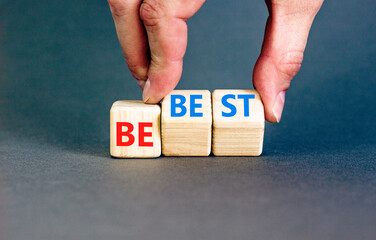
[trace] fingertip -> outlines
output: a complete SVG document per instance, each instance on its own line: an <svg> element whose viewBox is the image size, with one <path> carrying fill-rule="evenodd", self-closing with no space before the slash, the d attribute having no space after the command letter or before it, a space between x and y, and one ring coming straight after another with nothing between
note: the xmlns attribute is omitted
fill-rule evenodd
<svg viewBox="0 0 376 240"><path fill-rule="evenodd" d="M264 107L265 119L270 122L273 123L279 123L281 120L284 108L286 91L282 91L276 94L269 92L261 90L258 90L258 91L263 102Z"/></svg>
<svg viewBox="0 0 376 240"><path fill-rule="evenodd" d="M143 90L143 102L149 104L155 104L160 102L163 97L162 97L159 95L153 94L153 90L154 91L151 86L151 81L149 79L145 82Z"/></svg>
<svg viewBox="0 0 376 240"><path fill-rule="evenodd" d="M272 111L273 114L275 119L274 120L278 123L280 122L282 115L284 107L285 99L285 91L281 91L277 96L273 106Z"/></svg>
<svg viewBox="0 0 376 240"><path fill-rule="evenodd" d="M147 82L146 80L143 91L143 99L145 103L158 103L176 87L181 77L182 71L183 60L178 61L168 61L166 64L160 65L153 63L149 69Z"/></svg>
<svg viewBox="0 0 376 240"><path fill-rule="evenodd" d="M146 103L156 103L158 102L154 100L156 99L150 97L150 81L148 78L144 84L143 91L143 102Z"/></svg>
<svg viewBox="0 0 376 240"><path fill-rule="evenodd" d="M271 123L279 123L281 121L282 113L283 112L277 112L277 110L274 110L274 108L264 104L265 120L266 120Z"/></svg>
<svg viewBox="0 0 376 240"><path fill-rule="evenodd" d="M265 120L266 120L271 123L279 123L281 120L283 112L284 106L284 99L280 94L275 97L275 101L274 104L265 104L264 102L264 106Z"/></svg>
<svg viewBox="0 0 376 240"><path fill-rule="evenodd" d="M146 63L140 62L139 65L133 65L129 63L128 62L130 62L130 60L127 60L128 65L129 70L130 69L132 76L138 81L136 82L140 81L145 82L147 79L148 66Z"/></svg>
<svg viewBox="0 0 376 240"><path fill-rule="evenodd" d="M142 80L136 80L138 85L139 85L142 90L143 90L146 83L146 81Z"/></svg>
<svg viewBox="0 0 376 240"><path fill-rule="evenodd" d="M271 58L263 56L260 56L255 66L253 76L253 84L257 91L258 91L263 102L264 107L265 119L272 123L278 123L281 119L284 106L285 98L285 92L289 86L286 82L281 79L280 73L276 69L276 67Z"/></svg>

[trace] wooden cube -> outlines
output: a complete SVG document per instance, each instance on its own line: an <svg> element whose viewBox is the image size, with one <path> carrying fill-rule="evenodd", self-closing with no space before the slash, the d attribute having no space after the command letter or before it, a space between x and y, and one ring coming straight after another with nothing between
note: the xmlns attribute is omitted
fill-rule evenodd
<svg viewBox="0 0 376 240"><path fill-rule="evenodd" d="M207 90L174 90L162 100L162 105L161 135L162 137L162 153L166 156L208 156L211 151L212 114L211 101L211 93Z"/></svg>
<svg viewBox="0 0 376 240"><path fill-rule="evenodd" d="M111 156L121 158L153 158L161 155L160 123L160 115L161 111L159 105L155 105L145 104L141 101L116 101L112 106L110 112L110 152Z"/></svg>
<svg viewBox="0 0 376 240"><path fill-rule="evenodd" d="M256 90L215 90L212 95L213 111L213 141L212 150L214 155L219 156L258 156L262 153L264 130L265 122L263 105L260 96Z"/></svg>

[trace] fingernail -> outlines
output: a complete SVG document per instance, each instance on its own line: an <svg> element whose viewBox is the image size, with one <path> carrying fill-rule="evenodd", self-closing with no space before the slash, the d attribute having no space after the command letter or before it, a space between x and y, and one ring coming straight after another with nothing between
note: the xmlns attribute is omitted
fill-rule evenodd
<svg viewBox="0 0 376 240"><path fill-rule="evenodd" d="M148 78L144 85L143 90L143 102L146 103L147 103L150 98L150 96L148 94L150 86L150 81Z"/></svg>
<svg viewBox="0 0 376 240"><path fill-rule="evenodd" d="M142 80L136 80L141 89L143 90L145 85L146 81Z"/></svg>
<svg viewBox="0 0 376 240"><path fill-rule="evenodd" d="M280 122L284 106L285 98L285 91L281 91L277 96L274 104L273 107L272 111L278 123L279 122Z"/></svg>

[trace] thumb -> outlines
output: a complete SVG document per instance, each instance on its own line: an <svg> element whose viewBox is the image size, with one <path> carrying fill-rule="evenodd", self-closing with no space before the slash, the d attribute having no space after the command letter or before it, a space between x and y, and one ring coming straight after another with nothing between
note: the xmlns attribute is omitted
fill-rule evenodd
<svg viewBox="0 0 376 240"><path fill-rule="evenodd" d="M186 50L187 42L187 27L186 20L194 14L203 4L204 0L195 0L190 3L185 1L167 0L144 0L141 5L140 10L140 16L146 29L150 51L150 55L151 59L148 71L148 78L143 89L143 100L147 103L157 103L165 96L176 87L182 73L183 58Z"/></svg>
<svg viewBox="0 0 376 240"><path fill-rule="evenodd" d="M256 63L253 74L253 84L260 94L265 108L265 118L270 122L279 122L281 118L285 101L285 92L289 87L291 81L300 69L303 59L303 55L306 45L309 32L314 18L322 3L322 0L316 0L317 4L312 4L316 1L309 1L311 5L304 4L305 0L301 1L281 1L287 4L273 4L273 1L266 1L269 9L270 15L267 21L263 45L260 55Z"/></svg>

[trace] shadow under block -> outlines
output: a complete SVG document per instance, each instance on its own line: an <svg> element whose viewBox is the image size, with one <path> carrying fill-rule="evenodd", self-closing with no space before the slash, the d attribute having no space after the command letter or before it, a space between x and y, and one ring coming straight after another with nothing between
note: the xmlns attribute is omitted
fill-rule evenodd
<svg viewBox="0 0 376 240"><path fill-rule="evenodd" d="M160 115L161 111L159 105L155 105L145 104L141 101L116 101L112 106L110 112L110 152L111 156L121 158L150 158L159 157L161 153L160 122Z"/></svg>
<svg viewBox="0 0 376 240"><path fill-rule="evenodd" d="M214 155L219 156L258 156L262 153L264 130L265 122L263 105L260 96L256 90L215 90L212 95L213 113L213 139L212 150Z"/></svg>
<svg viewBox="0 0 376 240"><path fill-rule="evenodd" d="M161 125L162 147L162 153L166 156L208 156L211 151L212 115L211 96L209 90L174 90L164 98L161 105L162 107Z"/></svg>

